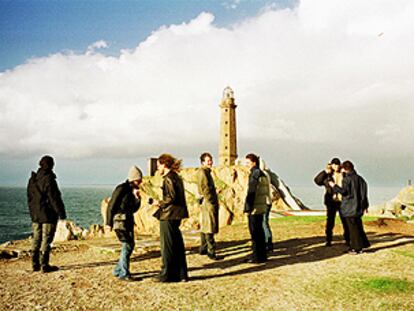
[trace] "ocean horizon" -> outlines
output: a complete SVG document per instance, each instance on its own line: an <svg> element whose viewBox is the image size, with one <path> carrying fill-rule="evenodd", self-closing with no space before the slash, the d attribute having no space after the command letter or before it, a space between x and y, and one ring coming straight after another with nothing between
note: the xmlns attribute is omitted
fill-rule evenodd
<svg viewBox="0 0 414 311"><path fill-rule="evenodd" d="M73 221L79 226L83 228L89 228L91 224L102 224L102 220L100 208L101 202L104 198L110 196L113 190L116 185L67 185L61 187L62 196L65 204L67 215L67 219ZM13 240L25 239L31 235L31 221L27 205L26 192L26 188L21 186L0 186L0 243ZM323 200L324 188L315 186L289 186L292 193L303 202L305 206L315 210L324 210ZM371 206L383 203L395 197L403 187L389 186L371 186L369 189L369 198Z"/></svg>

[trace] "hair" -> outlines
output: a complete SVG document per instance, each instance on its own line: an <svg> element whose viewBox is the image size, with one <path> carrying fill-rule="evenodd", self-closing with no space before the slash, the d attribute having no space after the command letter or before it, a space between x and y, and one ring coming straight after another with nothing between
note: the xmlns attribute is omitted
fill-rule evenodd
<svg viewBox="0 0 414 311"><path fill-rule="evenodd" d="M203 153L202 153L200 157L200 161L201 163L204 162L206 157L211 157L209 158L213 159L212 155L210 153L206 152L205 152Z"/></svg>
<svg viewBox="0 0 414 311"><path fill-rule="evenodd" d="M341 163L340 159L335 157L336 158L334 158L330 161L330 165L331 164L341 165Z"/></svg>
<svg viewBox="0 0 414 311"><path fill-rule="evenodd" d="M256 155L252 153L250 153L246 155L245 158L248 159L253 162L258 166L259 164L259 157Z"/></svg>
<svg viewBox="0 0 414 311"><path fill-rule="evenodd" d="M343 162L342 166L346 171L350 171L354 169L354 166L352 162L348 160L344 162Z"/></svg>
<svg viewBox="0 0 414 311"><path fill-rule="evenodd" d="M39 166L43 169L48 170L52 170L54 166L54 161L53 157L49 156L50 155L46 155L42 157L39 162Z"/></svg>
<svg viewBox="0 0 414 311"><path fill-rule="evenodd" d="M170 154L166 154L166 153L160 155L157 160L160 164L163 164L168 168L174 171L179 171L181 167L182 163L182 160L179 160L174 157Z"/></svg>

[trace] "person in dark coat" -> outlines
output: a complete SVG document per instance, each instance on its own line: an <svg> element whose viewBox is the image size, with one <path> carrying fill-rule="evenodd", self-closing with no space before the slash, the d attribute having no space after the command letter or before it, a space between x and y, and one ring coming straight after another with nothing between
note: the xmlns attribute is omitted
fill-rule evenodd
<svg viewBox="0 0 414 311"><path fill-rule="evenodd" d="M134 249L135 244L134 235L134 213L137 212L140 206L141 202L139 191L139 187L142 181L142 171L136 166L132 166L129 171L127 180L123 183L117 186L113 192L107 210L106 224L109 228L114 230L118 239L121 243L121 252L119 260L113 271L113 275L121 280L129 281L133 280L130 273L130 257Z"/></svg>
<svg viewBox="0 0 414 311"><path fill-rule="evenodd" d="M263 225L263 218L268 208L267 203L268 194L270 185L268 179L265 175L259 168L259 158L254 154L248 154L246 157L246 165L250 170L246 200L245 199L244 213L248 213L248 223L252 241L252 256L249 262L256 263L262 263L267 261L267 254L265 236Z"/></svg>
<svg viewBox="0 0 414 311"><path fill-rule="evenodd" d="M27 191L28 206L32 222L33 236L31 252L32 252L32 265L33 271L51 272L58 270L58 267L49 265L49 258L51 249L51 245L56 231L57 223L59 219L66 219L66 213L60 190L56 181L56 176L53 171L54 165L54 159L47 155L42 157L39 163L40 167L36 173L32 172L28 182Z"/></svg>
<svg viewBox="0 0 414 311"><path fill-rule="evenodd" d="M340 209L342 196L338 193L335 193L329 185L329 182L333 181L336 185L341 186L342 184L343 175L341 171L341 161L337 158L333 158L329 164L327 165L326 169L322 171L314 178L314 182L319 186L324 186L325 188L324 203L326 207L326 212L327 214L325 231L326 237L326 246L331 246L332 243L333 231L336 216ZM348 228L347 223L339 212L343 228L343 236L346 244L349 245L349 232Z"/></svg>
<svg viewBox="0 0 414 311"><path fill-rule="evenodd" d="M219 204L214 182L211 173L211 169L213 162L212 157L210 153L203 153L200 157L201 165L197 174L197 180L198 192L200 196L201 224L200 233L201 243L199 251L200 255L207 255L210 259L215 260L221 259L216 254L216 244L214 238L214 234L217 234L219 230Z"/></svg>
<svg viewBox="0 0 414 311"><path fill-rule="evenodd" d="M361 253L363 248L369 247L370 245L363 227L362 218L363 214L369 209L367 182L359 175L357 173L352 162L350 161L345 161L342 166L342 169L345 175L342 182L342 188L331 181L329 184L335 193L340 193L342 196L342 201L340 209L340 213L345 219L349 228L350 240L350 245L349 254L357 254Z"/></svg>
<svg viewBox="0 0 414 311"><path fill-rule="evenodd" d="M158 209L154 216L160 220L160 243L162 264L160 274L154 280L160 282L171 282L188 281L188 276L184 242L180 228L181 220L189 217L186 203L184 185L182 180L178 173L181 165L181 161L176 159L170 154L163 154L158 157L157 164L158 172L163 176L162 191L162 199L158 204Z"/></svg>

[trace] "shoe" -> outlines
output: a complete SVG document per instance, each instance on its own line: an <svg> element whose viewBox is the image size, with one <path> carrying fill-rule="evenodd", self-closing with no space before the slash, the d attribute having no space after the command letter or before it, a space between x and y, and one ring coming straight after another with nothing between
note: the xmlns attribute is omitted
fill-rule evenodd
<svg viewBox="0 0 414 311"><path fill-rule="evenodd" d="M215 254L207 254L208 258L215 261L221 260L225 257L219 256L218 256Z"/></svg>
<svg viewBox="0 0 414 311"><path fill-rule="evenodd" d="M353 249L352 249L348 251L348 254L352 255L356 255L361 254L364 252L362 250L358 251L357 251Z"/></svg>
<svg viewBox="0 0 414 311"><path fill-rule="evenodd" d="M42 273L46 273L58 271L59 269L59 267L55 266L45 265L47 266L42 266L41 269Z"/></svg>
<svg viewBox="0 0 414 311"><path fill-rule="evenodd" d="M41 270L41 266L39 265L33 265L32 268L33 272L37 272Z"/></svg>
<svg viewBox="0 0 414 311"><path fill-rule="evenodd" d="M199 254L202 255L207 255L208 254L206 250L199 250Z"/></svg>
<svg viewBox="0 0 414 311"><path fill-rule="evenodd" d="M189 281L189 278L188 277L186 278L181 279L181 282L185 282L184 283Z"/></svg>
<svg viewBox="0 0 414 311"><path fill-rule="evenodd" d="M261 259L263 260L248 258L250 259L248 259L243 262L257 264L265 263L268 260L266 259Z"/></svg>
<svg viewBox="0 0 414 311"><path fill-rule="evenodd" d="M325 243L325 246L328 247L332 246L332 242L329 241Z"/></svg>

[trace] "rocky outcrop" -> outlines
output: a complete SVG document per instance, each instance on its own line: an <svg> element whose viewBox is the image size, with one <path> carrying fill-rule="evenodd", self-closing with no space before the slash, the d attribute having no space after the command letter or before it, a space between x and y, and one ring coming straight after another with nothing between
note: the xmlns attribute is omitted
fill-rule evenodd
<svg viewBox="0 0 414 311"><path fill-rule="evenodd" d="M212 168L212 174L216 187L220 204L219 217L219 223L220 227L243 221L245 218L243 211L247 188L249 171L246 167L240 166L221 166ZM148 234L158 233L159 227L158 221L152 216L156 209L156 207L148 203L150 198L156 200L160 200L162 196L161 189L162 177L158 175L151 177L145 177L141 186L141 190L142 202L141 207L135 215L136 231L141 234L143 233ZM198 229L200 225L200 214L197 199L198 195L196 174L198 168L185 168L180 173L185 183L186 197L190 218L183 220L182 225L183 229ZM296 209L307 209L300 200L294 197L287 186L275 175L279 182L280 187L274 189L272 209L276 211L280 211ZM103 219L105 219L109 198L105 198L101 204L101 211ZM294 203L294 207L290 206Z"/></svg>
<svg viewBox="0 0 414 311"><path fill-rule="evenodd" d="M368 215L387 217L392 217L390 218L399 217L403 217L414 218L414 186L407 186L398 193L396 197L384 203L370 207L369 206Z"/></svg>

